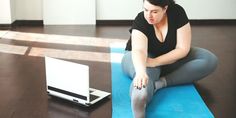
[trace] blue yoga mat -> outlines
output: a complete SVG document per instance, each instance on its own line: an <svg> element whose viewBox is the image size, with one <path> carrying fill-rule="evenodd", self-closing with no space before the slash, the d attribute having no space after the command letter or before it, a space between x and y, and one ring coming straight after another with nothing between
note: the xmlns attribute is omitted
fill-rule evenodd
<svg viewBox="0 0 236 118"><path fill-rule="evenodd" d="M146 118L214 118L213 114L210 111L193 85L191 84L192 85L187 85L172 87L168 87L160 90L154 95L153 99L149 105L148 106L146 112ZM129 94L129 88L131 81L129 78L122 73L120 61L121 61L122 55L124 51L124 48L121 48L111 47L111 57L112 65L111 63L112 71L112 118L133 118L131 108L131 106Z"/></svg>

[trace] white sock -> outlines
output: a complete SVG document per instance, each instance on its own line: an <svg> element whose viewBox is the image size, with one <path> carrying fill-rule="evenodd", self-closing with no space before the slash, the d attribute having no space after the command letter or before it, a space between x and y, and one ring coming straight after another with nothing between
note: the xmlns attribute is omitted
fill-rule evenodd
<svg viewBox="0 0 236 118"><path fill-rule="evenodd" d="M155 81L155 92L160 89L167 86L167 83L165 77L161 77L159 80Z"/></svg>

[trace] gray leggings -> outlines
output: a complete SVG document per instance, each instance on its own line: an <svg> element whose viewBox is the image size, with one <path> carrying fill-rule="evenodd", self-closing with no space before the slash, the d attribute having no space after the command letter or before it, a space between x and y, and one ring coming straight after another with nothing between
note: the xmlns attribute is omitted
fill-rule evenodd
<svg viewBox="0 0 236 118"><path fill-rule="evenodd" d="M136 111L139 112L144 112L145 115L145 107L149 102L150 102L153 96L154 92L154 82L158 80L159 80L159 78L163 76L166 78L167 86L171 86L192 83L205 77L214 71L217 65L217 57L212 53L205 49L194 47L192 47L188 55L184 58L172 64L167 65L163 66L150 68L148 66L146 70L149 78L149 79L147 87L143 88L139 90L133 87L132 82L130 89L132 108L133 112L135 112L136 107L144 107L141 111ZM132 80L134 78L135 74L134 66L133 65L130 51L126 51L124 56L122 60L122 66L123 72L129 76ZM140 103L139 106L135 106L133 102Z"/></svg>

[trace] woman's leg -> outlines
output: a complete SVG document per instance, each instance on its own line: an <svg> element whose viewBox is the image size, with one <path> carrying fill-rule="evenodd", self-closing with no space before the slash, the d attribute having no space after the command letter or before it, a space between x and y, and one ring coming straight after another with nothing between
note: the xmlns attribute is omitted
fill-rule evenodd
<svg viewBox="0 0 236 118"><path fill-rule="evenodd" d="M193 82L201 79L205 77L214 71L217 66L217 58L214 54L207 50L206 49L198 48L194 47L196 48L191 48L190 53L184 58L172 64L165 66L162 67L162 73L166 79L167 85L168 86L183 84L193 83Z"/></svg>
<svg viewBox="0 0 236 118"><path fill-rule="evenodd" d="M131 104L132 110L135 118L144 118L145 116L145 112L146 106L151 100L153 96L154 90L154 81L158 79L160 75L160 69L158 68L147 68L147 73L149 77L148 83L146 87L141 89L136 89L138 88L133 87L133 81L131 84L130 88ZM125 74L126 74L132 79L134 78L135 74L134 66L133 65L132 61L131 52L127 51L124 56L122 60L122 68Z"/></svg>

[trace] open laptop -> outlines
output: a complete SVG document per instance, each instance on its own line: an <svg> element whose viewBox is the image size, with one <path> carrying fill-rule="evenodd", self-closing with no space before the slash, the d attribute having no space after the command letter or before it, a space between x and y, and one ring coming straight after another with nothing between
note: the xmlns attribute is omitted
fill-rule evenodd
<svg viewBox="0 0 236 118"><path fill-rule="evenodd" d="M72 62L67 61L59 59L48 57L46 55L45 59L46 75L46 80L47 90L48 94L54 96L62 98L85 106L89 106L92 105L106 97L110 95L110 93L92 88L89 87L89 66Z"/></svg>

